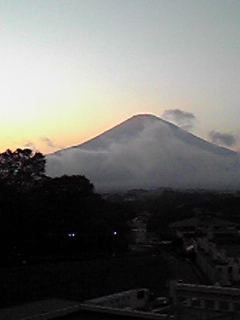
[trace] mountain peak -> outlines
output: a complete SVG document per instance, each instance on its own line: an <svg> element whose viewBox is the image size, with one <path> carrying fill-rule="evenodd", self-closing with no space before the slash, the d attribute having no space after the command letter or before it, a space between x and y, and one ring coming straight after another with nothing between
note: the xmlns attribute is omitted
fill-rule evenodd
<svg viewBox="0 0 240 320"><path fill-rule="evenodd" d="M93 150L106 149L109 144L114 143L120 143L126 141L135 137L147 126L157 122L165 122L165 121L153 115L149 114L138 114L131 117L110 129L92 139L89 140L80 145L75 146L74 148L79 148L87 150Z"/></svg>
<svg viewBox="0 0 240 320"><path fill-rule="evenodd" d="M147 122L152 122L159 121L166 122L166 121L152 114L138 114L134 115L123 122L122 121L122 125L124 122L138 122L142 123Z"/></svg>
<svg viewBox="0 0 240 320"><path fill-rule="evenodd" d="M121 189L170 187L175 188L196 188L221 189L240 188L240 176L238 158L235 152L212 144L162 119L150 114L137 114L85 143L57 152L47 157L47 173L51 176L59 176L65 174L84 174L91 180L98 190L103 189Z"/></svg>
<svg viewBox="0 0 240 320"><path fill-rule="evenodd" d="M156 116L151 114L135 114L137 115L133 115L130 119L129 117L129 120L133 119L146 120L159 120L161 119Z"/></svg>

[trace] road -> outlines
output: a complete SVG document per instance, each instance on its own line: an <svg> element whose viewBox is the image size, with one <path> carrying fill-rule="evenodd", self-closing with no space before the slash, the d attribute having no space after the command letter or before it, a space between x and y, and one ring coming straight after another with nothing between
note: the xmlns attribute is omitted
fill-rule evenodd
<svg viewBox="0 0 240 320"><path fill-rule="evenodd" d="M193 266L191 262L189 260L175 256L175 255L165 251L163 254L163 258L164 258L168 265L171 276L172 279L176 279L181 280L186 283L197 284L203 284L204 280L201 276Z"/></svg>

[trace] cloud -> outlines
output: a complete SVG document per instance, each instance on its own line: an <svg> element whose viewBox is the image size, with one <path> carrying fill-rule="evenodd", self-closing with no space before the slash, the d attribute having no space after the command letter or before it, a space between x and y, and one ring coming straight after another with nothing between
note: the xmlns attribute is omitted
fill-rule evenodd
<svg viewBox="0 0 240 320"><path fill-rule="evenodd" d="M130 136L123 141L115 139L109 142L100 148L96 148L97 140L94 149L81 148L70 148L47 156L47 166L46 171L49 176L60 176L64 174L83 174L92 181L97 190L143 188L173 187L174 188L233 188L240 186L240 174L237 156L234 152L228 151L219 147L214 147L208 143L200 140L192 135L181 131L162 121L158 121L144 126L137 134Z"/></svg>
<svg viewBox="0 0 240 320"><path fill-rule="evenodd" d="M50 138L46 137L42 137L41 140L43 142L50 148L60 148L54 144L54 143Z"/></svg>
<svg viewBox="0 0 240 320"><path fill-rule="evenodd" d="M29 141L27 141L26 143L25 141L24 148L29 148L34 151L38 150L37 149L34 144L33 142Z"/></svg>
<svg viewBox="0 0 240 320"><path fill-rule="evenodd" d="M209 132L209 136L211 140L213 143L229 147L233 146L237 142L235 136L233 134L223 133L213 130Z"/></svg>
<svg viewBox="0 0 240 320"><path fill-rule="evenodd" d="M169 110L165 110L162 115L162 118L166 120L174 123L180 127L187 130L193 128L196 118L194 114L189 112L183 111L179 109L167 109Z"/></svg>

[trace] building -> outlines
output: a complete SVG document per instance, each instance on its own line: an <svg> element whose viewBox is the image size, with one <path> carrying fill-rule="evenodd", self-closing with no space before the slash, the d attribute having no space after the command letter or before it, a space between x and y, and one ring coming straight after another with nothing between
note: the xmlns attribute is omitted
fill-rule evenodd
<svg viewBox="0 0 240 320"><path fill-rule="evenodd" d="M197 216L172 223L169 226L170 231L174 236L187 238L207 235L210 231L214 234L220 234L228 232L233 232L238 231L239 227L237 224L223 219L219 219L211 215L198 214Z"/></svg>
<svg viewBox="0 0 240 320"><path fill-rule="evenodd" d="M199 268L206 276L210 283L219 283L223 286L236 286L240 285L240 237L239 226L235 223L231 222L227 220L219 219L210 215L204 216L198 213L198 216L173 223L169 227L172 233L177 237L182 239L183 249L186 252L193 249L195 250L196 263Z"/></svg>
<svg viewBox="0 0 240 320"><path fill-rule="evenodd" d="M134 218L131 223L131 230L133 243L138 244L143 244L147 242L147 220L145 216L139 216L135 218Z"/></svg>
<svg viewBox="0 0 240 320"><path fill-rule="evenodd" d="M174 311L174 319L179 320L183 319L186 320L192 320L196 319L200 320L213 319L235 320L240 319L240 289L236 288L230 288L218 286L212 286L188 284L176 281L171 281L170 286L170 295L172 299Z"/></svg>
<svg viewBox="0 0 240 320"><path fill-rule="evenodd" d="M240 239L233 237L230 243L220 241L220 239L210 239L207 237L204 237L195 239L196 262L198 266L213 284L219 282L223 286L236 286L240 284L240 249L239 247L240 243Z"/></svg>
<svg viewBox="0 0 240 320"><path fill-rule="evenodd" d="M149 298L149 290L144 288L140 288L142 289L138 289L130 290L114 294L86 301L85 304L94 306L114 308L132 310L139 310L143 308L147 305Z"/></svg>

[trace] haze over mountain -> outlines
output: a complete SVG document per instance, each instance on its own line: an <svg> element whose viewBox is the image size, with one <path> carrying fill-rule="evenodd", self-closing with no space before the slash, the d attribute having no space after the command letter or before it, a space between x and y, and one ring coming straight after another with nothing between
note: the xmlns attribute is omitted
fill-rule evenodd
<svg viewBox="0 0 240 320"><path fill-rule="evenodd" d="M220 147L201 139L186 131L174 125L155 116L146 114L134 116L100 135L80 145L58 151L47 156L47 174L51 176L59 176L65 174L83 174L93 182L97 190L101 190L141 188L157 188L161 187L184 188L235 189L240 188L240 168L238 154L228 149Z"/></svg>

